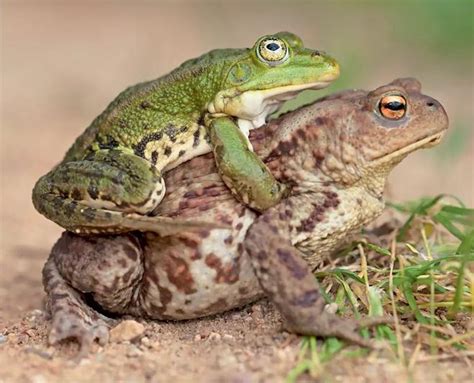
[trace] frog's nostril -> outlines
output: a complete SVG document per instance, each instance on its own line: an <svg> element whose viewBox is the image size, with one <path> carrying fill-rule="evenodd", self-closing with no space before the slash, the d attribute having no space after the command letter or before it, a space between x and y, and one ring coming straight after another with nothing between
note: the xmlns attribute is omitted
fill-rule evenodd
<svg viewBox="0 0 474 383"><path fill-rule="evenodd" d="M434 104L433 102L427 102L427 106L431 107L435 105Z"/></svg>

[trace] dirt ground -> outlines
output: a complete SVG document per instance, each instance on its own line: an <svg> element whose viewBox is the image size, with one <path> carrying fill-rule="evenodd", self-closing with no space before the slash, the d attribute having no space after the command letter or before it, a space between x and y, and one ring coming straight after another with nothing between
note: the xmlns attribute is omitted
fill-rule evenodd
<svg viewBox="0 0 474 383"><path fill-rule="evenodd" d="M270 9L263 2L250 13L238 5L224 9L219 6L176 5L115 5L105 2L98 6L37 1L39 2L2 2L2 89L0 223L0 382L182 382L191 381L214 382L281 382L297 363L300 338L282 331L280 317L271 304L264 300L248 307L215 317L178 323L147 322L144 337L134 342L112 343L78 363L72 360L76 350L74 345L64 345L56 349L48 346L46 341L49 322L43 307L41 268L61 230L35 212L30 201L30 193L35 180L57 162L73 140L119 91L127 85L165 73L186 59L217 46L227 46L232 39L232 46L246 46L259 35L276 29L294 30L310 40L311 46L320 46L319 38L329 26L325 19L343 20L355 44L369 37L367 32L350 28L352 17L363 24L369 21L362 12L341 16L331 7L324 13L307 16L304 8L297 14L283 6ZM472 362L448 355L432 358L423 350L416 364L409 370L399 364L390 352L375 353L364 357L337 359L328 364L320 378L324 382L399 382L408 381L457 382L472 381ZM470 206L474 205L474 182L472 172L474 141L472 133L466 140L463 151L446 165L425 153L416 154L397 169L392 178L391 195L397 199L415 198L425 194L452 193L459 196ZM469 78L451 70L441 84L437 71L418 65L416 57L395 58L386 65L377 65L389 51L371 52L369 42L361 48L367 50L367 59L375 68L365 84L350 84L355 87L374 87L400 76L413 75L421 78L427 93L441 100L450 114L472 122L472 72ZM324 48L337 50L339 40L333 37L325 41ZM211 23L201 21L213 12L221 12ZM369 19L385 34L383 20ZM243 29L236 21L245 18L250 26ZM259 15L265 15L265 23L259 23ZM312 377L304 376L300 381L311 381ZM226 29L226 33L214 33Z"/></svg>

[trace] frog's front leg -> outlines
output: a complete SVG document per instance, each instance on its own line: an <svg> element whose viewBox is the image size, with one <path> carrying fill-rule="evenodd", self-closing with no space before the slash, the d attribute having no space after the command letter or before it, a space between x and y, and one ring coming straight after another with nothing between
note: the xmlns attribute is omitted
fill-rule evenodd
<svg viewBox="0 0 474 383"><path fill-rule="evenodd" d="M269 170L259 157L251 150L248 139L241 131L233 119L226 117L207 117L206 124L209 130L215 158L218 168L223 180L237 198L249 206L259 211L263 211L277 204L287 193L287 189L285 185L278 182L273 176Z"/></svg>
<svg viewBox="0 0 474 383"><path fill-rule="evenodd" d="M247 234L244 246L251 258L258 279L262 288L270 300L277 306L283 317L288 330L305 335L327 336L336 336L353 343L368 347L374 346L359 334L358 329L362 327L375 325L387 322L387 318L383 317L368 318L364 321L359 321L341 318L324 310L325 304L314 276L299 250L294 247L290 242L289 226L287 220L282 218L291 207L286 200L277 206L268 210L254 222Z"/></svg>
<svg viewBox="0 0 474 383"><path fill-rule="evenodd" d="M153 165L141 157L119 150L102 150L93 153L83 160L63 163L41 178L37 183L33 191L33 201L37 210L44 215L66 229L80 233L101 231L118 232L136 230L145 230L156 231L151 218L138 216L152 212L162 199L165 192L165 185L160 173Z"/></svg>

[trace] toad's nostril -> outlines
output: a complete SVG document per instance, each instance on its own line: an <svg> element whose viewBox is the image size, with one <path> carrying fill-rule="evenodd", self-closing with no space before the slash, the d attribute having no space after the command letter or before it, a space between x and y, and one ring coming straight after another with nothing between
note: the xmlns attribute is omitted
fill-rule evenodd
<svg viewBox="0 0 474 383"><path fill-rule="evenodd" d="M431 107L434 106L434 103L432 102L428 102L427 105L427 106Z"/></svg>

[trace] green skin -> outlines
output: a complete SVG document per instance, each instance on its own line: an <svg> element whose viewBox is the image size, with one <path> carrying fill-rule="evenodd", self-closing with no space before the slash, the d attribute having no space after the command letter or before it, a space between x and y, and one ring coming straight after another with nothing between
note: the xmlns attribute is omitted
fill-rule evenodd
<svg viewBox="0 0 474 383"><path fill-rule="evenodd" d="M182 230L182 225L199 225L152 216L165 193L162 173L193 157L212 151L223 180L237 198L252 208L262 211L278 203L287 192L287 188L276 181L266 166L253 152L247 137L249 130L263 125L267 116L276 110L281 103L305 89L318 89L326 86L339 76L339 66L334 59L321 52L305 48L300 38L288 32L282 32L260 38L252 49L219 49L187 61L166 76L130 87L120 94L92 123L67 152L62 162L38 181L33 191L33 203L39 212L66 229L77 233L124 232L136 230L157 232L166 235ZM277 60L272 56L275 45L267 45L276 41L287 51L284 59Z"/></svg>

